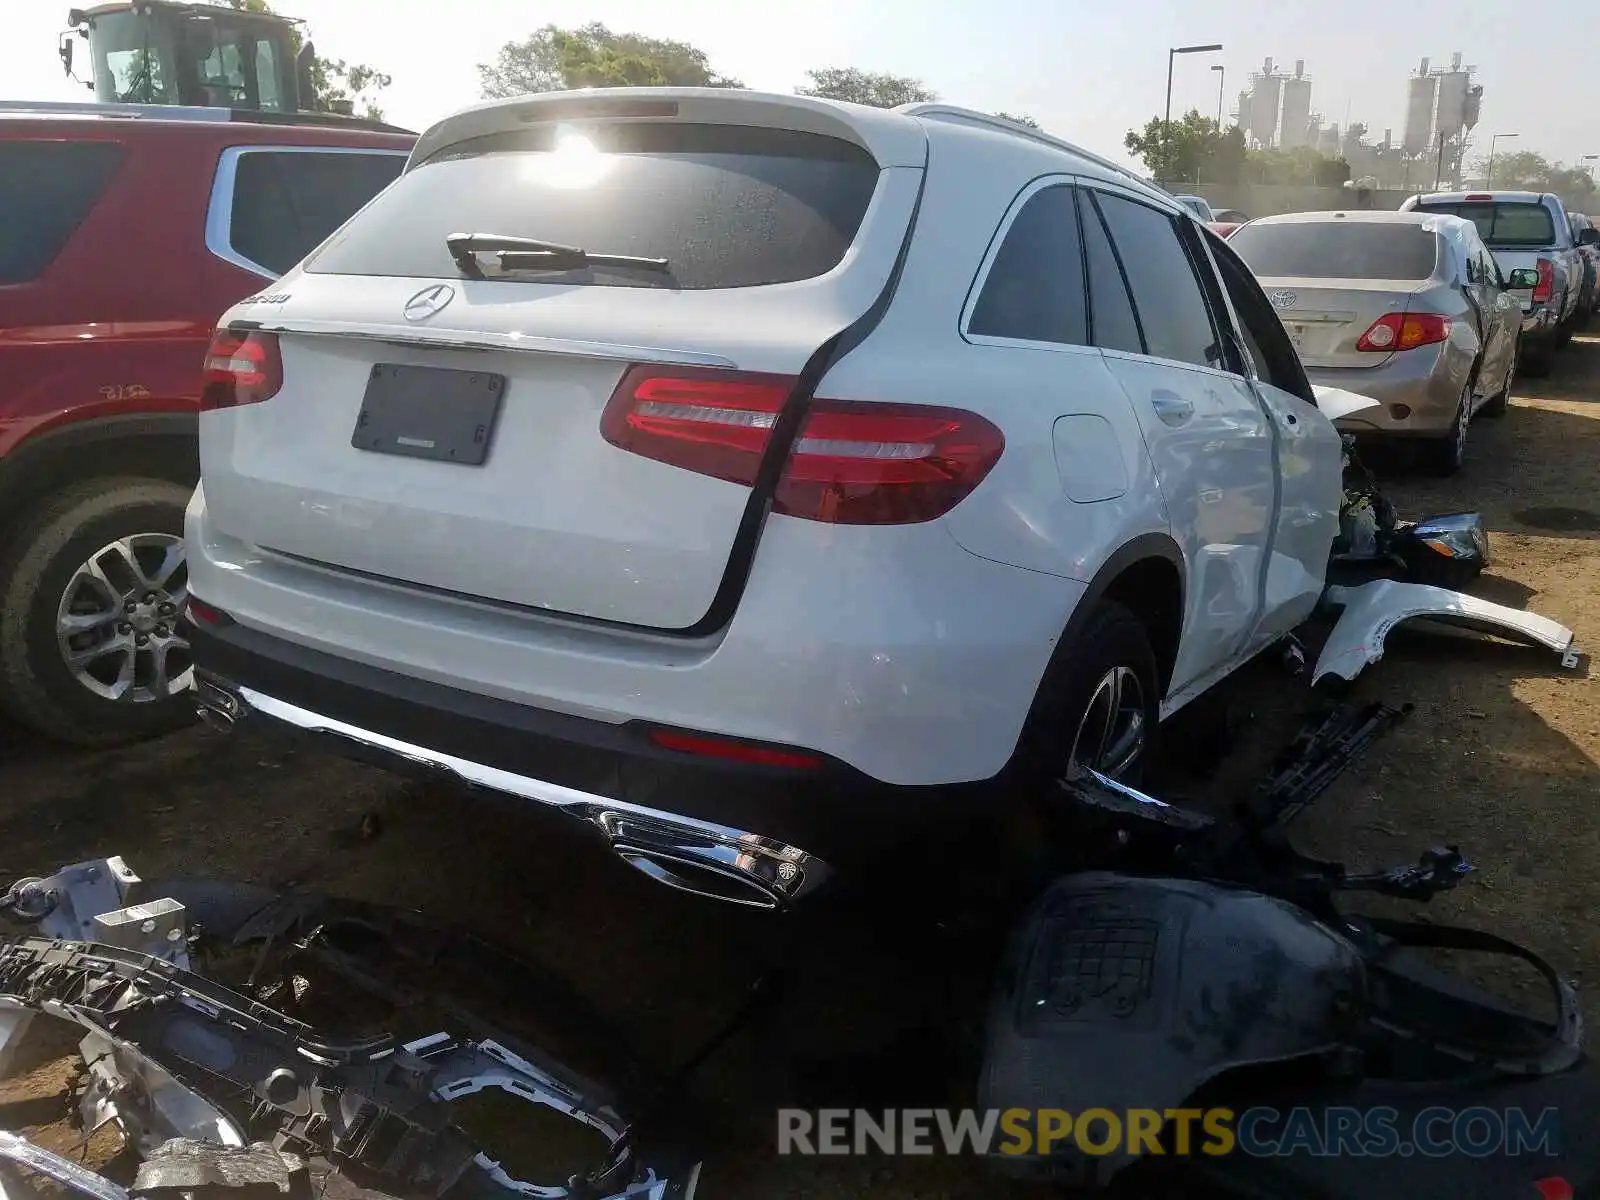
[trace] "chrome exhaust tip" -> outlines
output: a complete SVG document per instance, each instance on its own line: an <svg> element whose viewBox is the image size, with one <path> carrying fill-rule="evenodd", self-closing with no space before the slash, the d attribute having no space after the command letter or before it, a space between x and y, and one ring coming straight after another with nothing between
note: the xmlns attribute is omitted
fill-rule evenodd
<svg viewBox="0 0 1600 1200"><path fill-rule="evenodd" d="M243 700L209 680L197 678L195 686L196 713L199 719L211 729L221 732L231 732L244 710Z"/></svg>

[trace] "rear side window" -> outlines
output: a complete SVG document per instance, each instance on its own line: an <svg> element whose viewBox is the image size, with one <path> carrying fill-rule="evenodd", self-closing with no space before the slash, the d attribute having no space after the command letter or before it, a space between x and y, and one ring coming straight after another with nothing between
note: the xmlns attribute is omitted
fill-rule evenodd
<svg viewBox="0 0 1600 1200"><path fill-rule="evenodd" d="M406 160L402 154L332 153L324 151L252 150L239 154L231 205L230 246L238 254L280 276L304 258L401 173Z"/></svg>
<svg viewBox="0 0 1600 1200"><path fill-rule="evenodd" d="M23 283L37 278L59 254L106 189L124 154L120 143L104 141L0 141L0 285Z"/></svg>
<svg viewBox="0 0 1600 1200"><path fill-rule="evenodd" d="M1228 242L1258 277L1284 277L1345 279L1425 280L1434 274L1440 250L1440 236L1420 224L1382 223L1332 219L1324 221L1246 224L1232 235Z"/></svg>
<svg viewBox="0 0 1600 1200"><path fill-rule="evenodd" d="M1028 199L1010 226L988 274L969 323L970 334L1077 345L1088 345L1086 302L1081 250L1073 188L1064 185L1045 187Z"/></svg>
<svg viewBox="0 0 1600 1200"><path fill-rule="evenodd" d="M1172 219L1164 213L1145 205L1103 193L1096 196L1131 291L1149 355L1202 366L1218 366L1221 361L1221 351L1201 287Z"/></svg>
<svg viewBox="0 0 1600 1200"><path fill-rule="evenodd" d="M1556 240L1556 230L1551 214L1542 204L1505 202L1449 203L1435 203L1420 204L1414 211L1446 213L1472 221L1484 242L1492 248L1539 247L1553 245Z"/></svg>
<svg viewBox="0 0 1600 1200"><path fill-rule="evenodd" d="M839 139L792 130L660 122L545 127L472 139L416 167L307 265L317 273L411 277L457 277L461 272L445 244L449 234L461 231L498 234L580 248L588 252L668 260L667 272L617 265L590 265L578 269L499 272L491 255L481 257L488 278L584 285L721 289L813 279L837 267L855 238L879 179L879 165L864 149Z"/></svg>
<svg viewBox="0 0 1600 1200"><path fill-rule="evenodd" d="M1090 284L1093 343L1100 348L1138 354L1146 352L1122 268L1097 208L1085 197L1082 204L1082 225Z"/></svg>

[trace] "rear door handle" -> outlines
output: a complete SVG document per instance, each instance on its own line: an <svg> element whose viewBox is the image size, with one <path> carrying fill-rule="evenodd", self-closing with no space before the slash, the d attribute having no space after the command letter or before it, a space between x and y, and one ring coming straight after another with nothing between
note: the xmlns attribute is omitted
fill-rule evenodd
<svg viewBox="0 0 1600 1200"><path fill-rule="evenodd" d="M1151 404L1159 419L1168 426L1179 426L1191 419L1194 413L1194 404L1189 400L1169 392L1158 392L1151 395Z"/></svg>

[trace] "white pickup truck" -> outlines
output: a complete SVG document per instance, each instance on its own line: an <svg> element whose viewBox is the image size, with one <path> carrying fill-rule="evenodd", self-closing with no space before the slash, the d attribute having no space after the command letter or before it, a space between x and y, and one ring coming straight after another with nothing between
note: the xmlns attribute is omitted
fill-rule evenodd
<svg viewBox="0 0 1600 1200"><path fill-rule="evenodd" d="M1553 194L1516 191L1434 193L1409 197L1400 207L1402 211L1443 212L1473 221L1500 269L1509 289L1518 297L1524 312L1520 369L1530 375L1546 371L1551 353L1569 341L1580 319L1579 300L1584 278L1584 262L1562 202Z"/></svg>

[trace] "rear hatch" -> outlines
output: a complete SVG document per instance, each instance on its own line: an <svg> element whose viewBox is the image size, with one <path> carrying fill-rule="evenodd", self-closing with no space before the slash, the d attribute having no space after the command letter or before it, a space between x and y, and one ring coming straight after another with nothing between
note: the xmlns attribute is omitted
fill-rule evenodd
<svg viewBox="0 0 1600 1200"><path fill-rule="evenodd" d="M1419 221L1370 221L1330 214L1325 219L1253 222L1240 227L1228 240L1258 277L1306 367L1370 368L1385 364L1394 353L1357 349L1364 335L1381 317L1405 314L1413 297L1428 286L1440 264L1442 239Z"/></svg>
<svg viewBox="0 0 1600 1200"><path fill-rule="evenodd" d="M462 115L469 138L426 134L407 173L265 299L228 315L276 334L283 386L267 403L242 405L202 425L202 465L210 519L225 533L279 554L457 594L650 628L686 630L708 616L738 546L752 546L754 474L797 376L823 345L869 311L889 282L915 207L926 149L919 122L883 112L857 117L815 102L743 95L641 102L636 93L572 110L558 98ZM642 428L677 438L670 462L625 448ZM500 255L508 237L583 249L587 262L560 248ZM473 252L446 242L455 233L494 234ZM607 406L626 378L627 422Z"/></svg>

